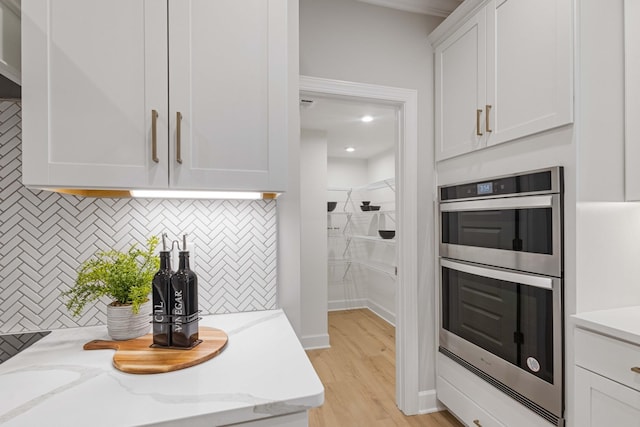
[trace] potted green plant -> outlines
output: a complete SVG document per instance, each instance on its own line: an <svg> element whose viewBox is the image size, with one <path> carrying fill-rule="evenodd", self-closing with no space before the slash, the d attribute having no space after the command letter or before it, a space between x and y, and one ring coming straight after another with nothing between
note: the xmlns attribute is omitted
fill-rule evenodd
<svg viewBox="0 0 640 427"><path fill-rule="evenodd" d="M159 267L159 257L154 254L159 241L156 235L147 240L147 249L140 249L135 243L125 252L113 250L100 251L80 266L75 284L71 289L62 293L63 297L67 297L66 306L74 316L79 316L88 303L95 301L104 296L110 297L113 301L107 305L107 327L109 335L116 340L132 339L149 333L150 325L151 302L149 296L152 289L152 280Z"/></svg>

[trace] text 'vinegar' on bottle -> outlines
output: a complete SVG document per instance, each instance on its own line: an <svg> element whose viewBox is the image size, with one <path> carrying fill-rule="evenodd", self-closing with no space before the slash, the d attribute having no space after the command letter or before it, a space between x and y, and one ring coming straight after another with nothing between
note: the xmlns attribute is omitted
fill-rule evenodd
<svg viewBox="0 0 640 427"><path fill-rule="evenodd" d="M189 263L189 251L179 251L179 269L171 278L171 312L173 321L171 334L172 346L177 347L190 347L196 344L198 340L198 286L196 274L190 270ZM184 246L186 248L186 237Z"/></svg>

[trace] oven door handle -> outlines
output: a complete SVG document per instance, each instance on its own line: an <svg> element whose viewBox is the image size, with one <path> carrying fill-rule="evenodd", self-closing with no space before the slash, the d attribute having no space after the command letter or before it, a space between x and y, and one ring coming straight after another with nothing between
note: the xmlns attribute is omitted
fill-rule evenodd
<svg viewBox="0 0 640 427"><path fill-rule="evenodd" d="M456 202L440 203L440 212L470 211L493 210L516 209L543 208L553 207L553 195L539 195L535 196L503 198Z"/></svg>
<svg viewBox="0 0 640 427"><path fill-rule="evenodd" d="M544 289L553 290L553 278L550 277L536 276L514 272L489 268L463 263L456 262L446 259L441 259L441 266L451 269L479 276L521 284L532 286Z"/></svg>

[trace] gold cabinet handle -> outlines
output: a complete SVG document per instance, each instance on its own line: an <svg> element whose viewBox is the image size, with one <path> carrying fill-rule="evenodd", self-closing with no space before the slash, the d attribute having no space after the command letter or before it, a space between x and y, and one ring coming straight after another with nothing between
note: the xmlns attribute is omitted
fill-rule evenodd
<svg viewBox="0 0 640 427"><path fill-rule="evenodd" d="M484 111L481 109L477 109L476 114L476 135L480 136L484 135L483 134L480 129L480 124L482 111Z"/></svg>
<svg viewBox="0 0 640 427"><path fill-rule="evenodd" d="M152 110L152 160L158 164L159 160L157 153L157 122L158 114L157 110Z"/></svg>
<svg viewBox="0 0 640 427"><path fill-rule="evenodd" d="M181 151L181 125L182 115L179 111L176 114L176 161L180 164L182 164Z"/></svg>
<svg viewBox="0 0 640 427"><path fill-rule="evenodd" d="M631 370L632 372L640 374L640 367L632 367Z"/></svg>
<svg viewBox="0 0 640 427"><path fill-rule="evenodd" d="M476 426L481 427L482 427L482 426L479 420L475 419L477 420L473 420L473 422Z"/></svg>
<svg viewBox="0 0 640 427"><path fill-rule="evenodd" d="M490 111L492 107L491 105L486 105L486 123L485 121L486 126L485 128L486 132L492 132L492 130L490 127Z"/></svg>

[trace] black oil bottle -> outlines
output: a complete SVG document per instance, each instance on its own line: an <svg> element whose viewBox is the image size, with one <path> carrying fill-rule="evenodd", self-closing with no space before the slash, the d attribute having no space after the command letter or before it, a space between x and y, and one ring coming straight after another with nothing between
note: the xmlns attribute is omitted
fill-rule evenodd
<svg viewBox="0 0 640 427"><path fill-rule="evenodd" d="M171 266L170 253L167 249L166 244L166 233L162 234L163 249L160 253L160 269L155 275L152 281L153 322L153 344L156 346L171 346L170 300L171 280L173 273Z"/></svg>
<svg viewBox="0 0 640 427"><path fill-rule="evenodd" d="M181 347L186 348L194 346L198 343L198 282L196 274L190 270L189 261L189 254L186 243L186 234L183 237L183 247L179 254L179 268L171 278L171 287L170 304L172 317L171 340L172 347Z"/></svg>

